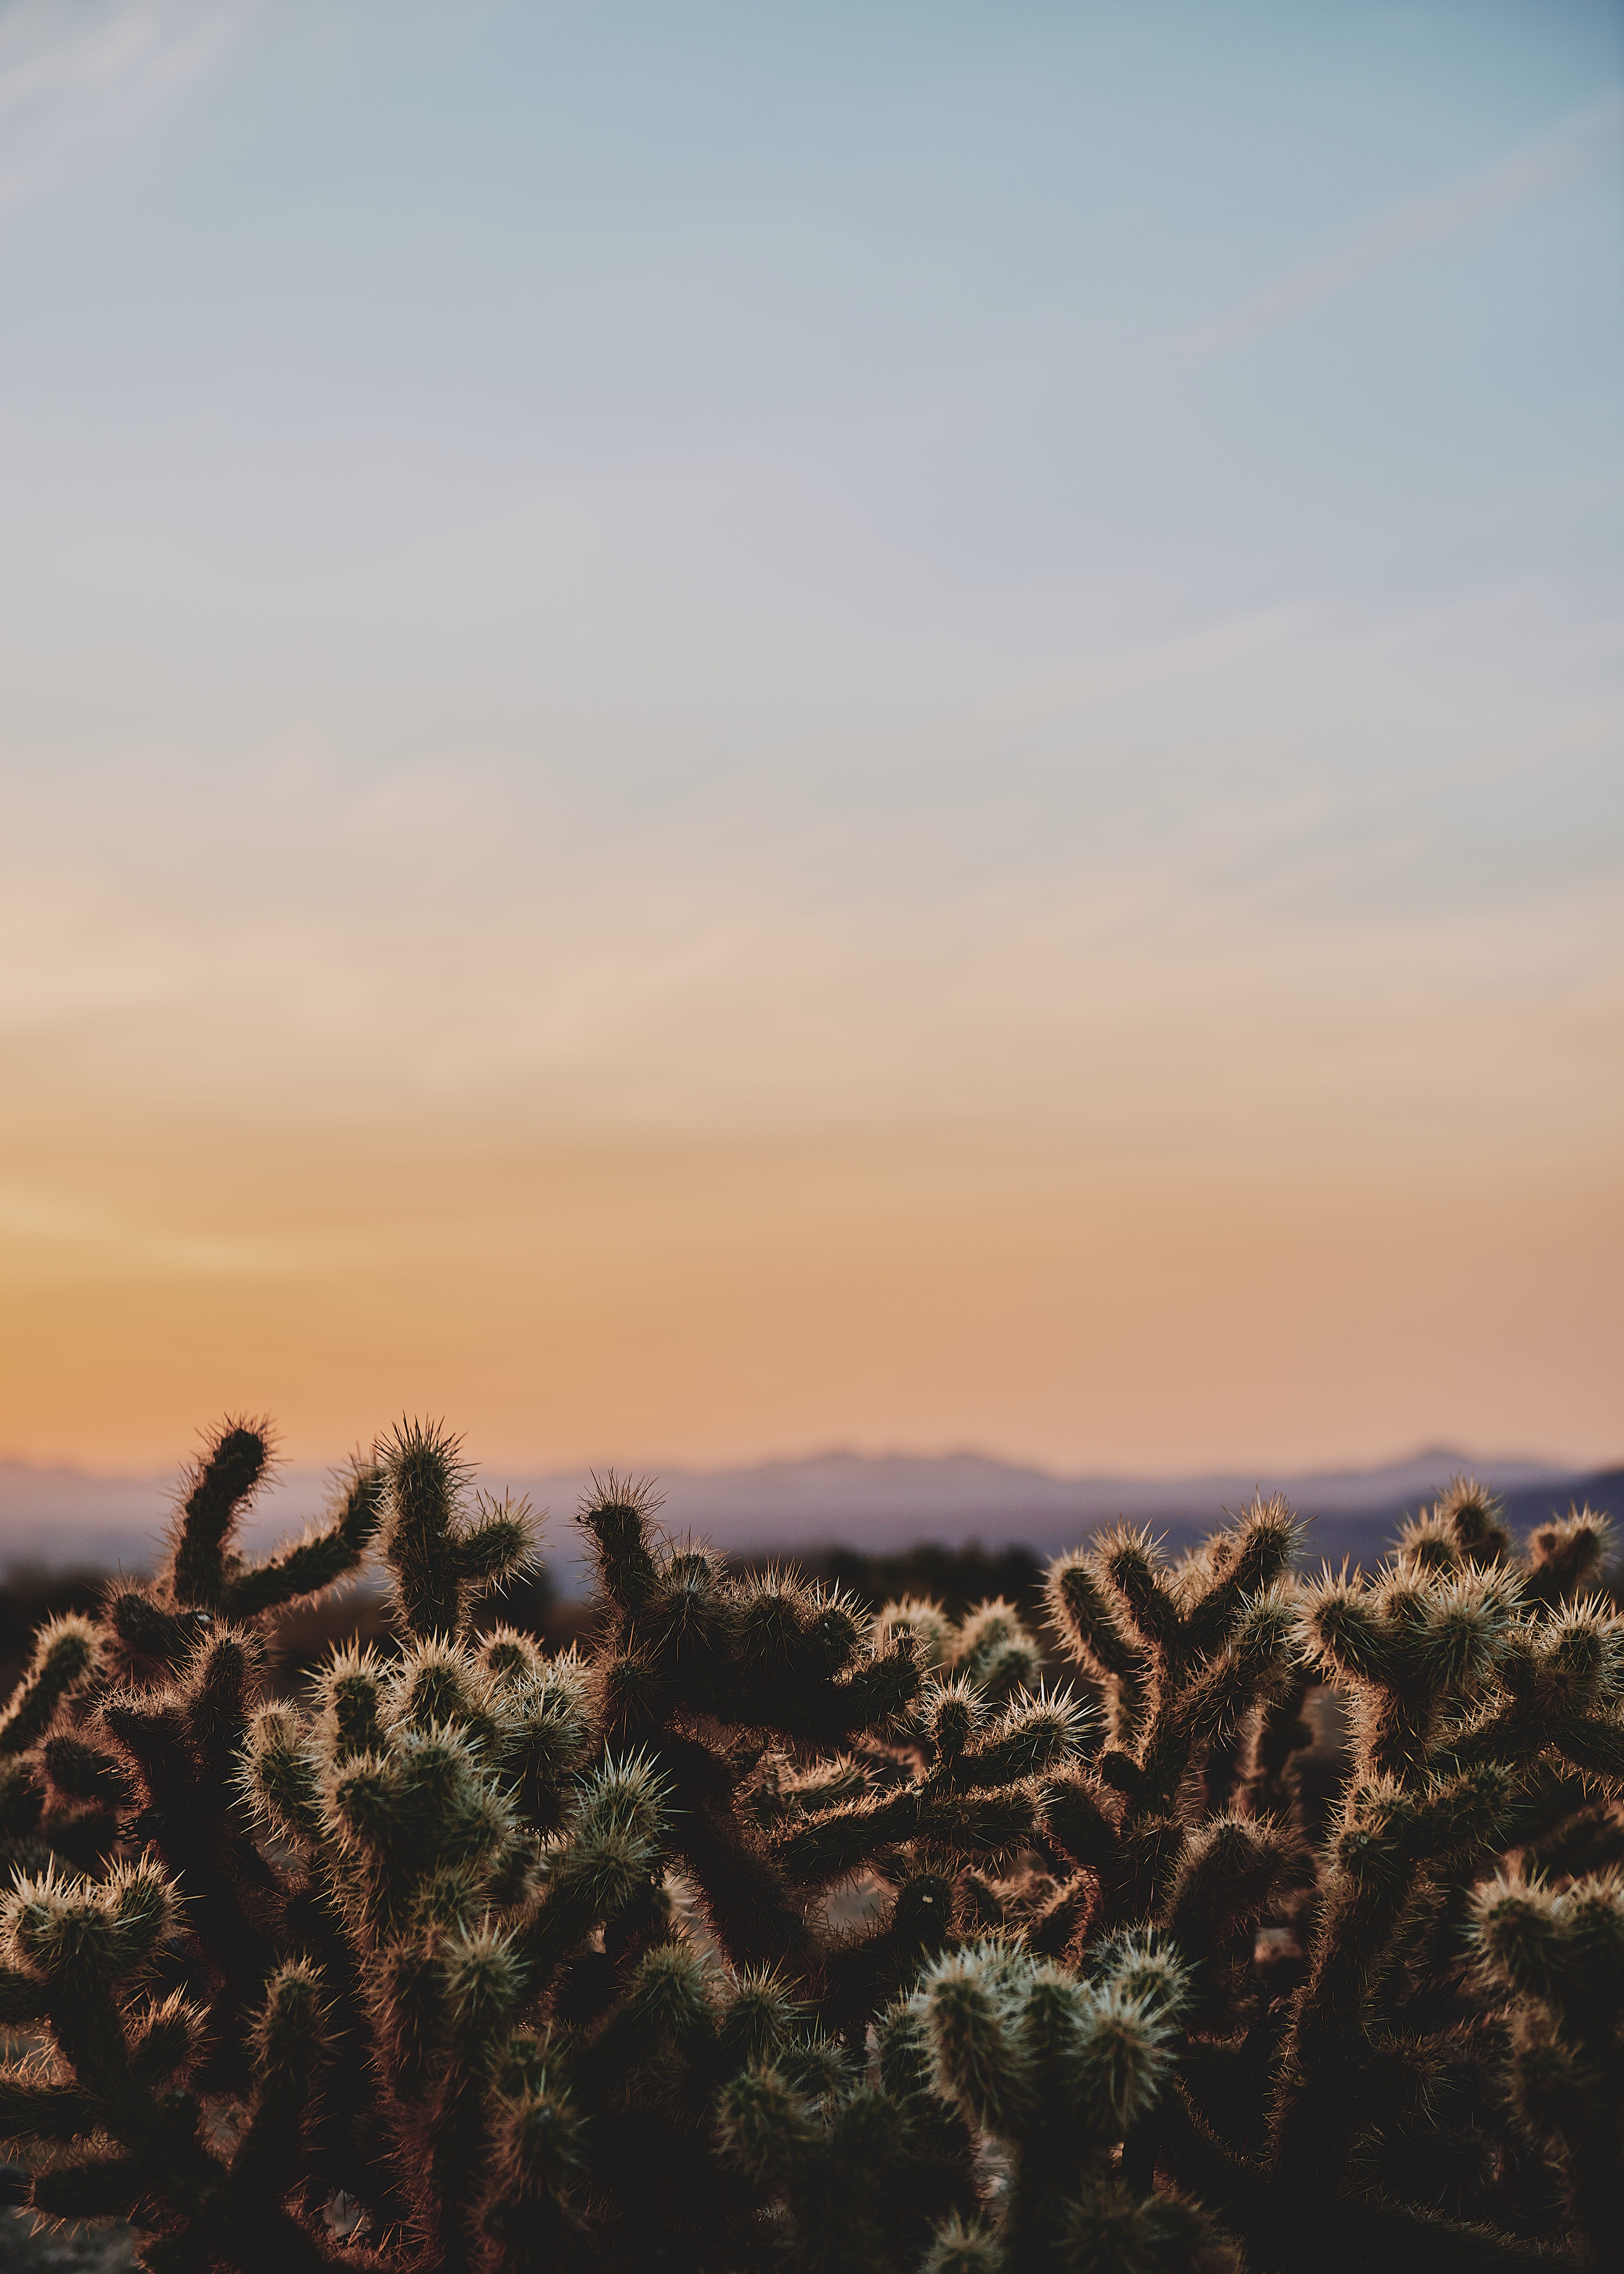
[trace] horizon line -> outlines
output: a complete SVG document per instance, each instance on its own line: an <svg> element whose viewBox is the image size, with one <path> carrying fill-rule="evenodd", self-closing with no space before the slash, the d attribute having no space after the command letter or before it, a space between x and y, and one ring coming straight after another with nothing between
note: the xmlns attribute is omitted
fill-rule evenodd
<svg viewBox="0 0 1624 2274"><path fill-rule="evenodd" d="M836 1441L802 1450L710 1461L605 1463L602 1457L570 1459L533 1455L506 1461L477 1460L475 1467L487 1474L502 1470L517 1476L569 1477L622 1467L658 1482L665 1479L746 1475L766 1470L806 1468L833 1460L872 1465L897 1463L926 1466L970 1461L1016 1471L1059 1485L1232 1482L1252 1476L1308 1479L1380 1474L1432 1460L1466 1467L1534 1469L1554 1479L1597 1474L1624 1465L1624 1448L1616 1459L1583 1460L1530 1450L1473 1450L1436 1441L1398 1453L1369 1460L1253 1463L1216 1460L1207 1465L1162 1469L1108 1466L1063 1470L1034 1458L965 1443L932 1450L896 1447L869 1449ZM0 1448L0 1470L66 1475L94 1484L170 1487L184 1471L184 1457L161 1469L92 1466ZM346 1456L335 1460L278 1461L265 1481L273 1491L282 1482L327 1477L340 1469Z"/></svg>

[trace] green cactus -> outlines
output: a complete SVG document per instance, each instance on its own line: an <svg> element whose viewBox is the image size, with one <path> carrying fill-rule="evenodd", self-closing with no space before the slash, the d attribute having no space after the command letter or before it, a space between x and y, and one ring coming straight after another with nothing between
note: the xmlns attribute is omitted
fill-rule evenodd
<svg viewBox="0 0 1624 2274"><path fill-rule="evenodd" d="M599 1575L600 1633L585 1656L475 1616L531 1554L525 1510L475 1499L455 1439L409 1422L344 1475L326 1525L258 1567L233 1544L270 1454L262 1425L229 1422L189 1477L162 1573L45 1630L0 1723L0 1827L18 1874L0 1916L0 2008L14 2052L0 2075L0 2117L45 2218L128 2220L154 2272L359 2268L387 2274L601 2274L643 2267L792 2274L1206 2274L1615 2262L1624 2165L1624 1630L1603 1593L1605 1529L1587 1510L1541 1528L1519 1562L1489 1496L1464 1483L1407 1529L1390 1563L1367 1579L1297 1579L1289 1513L1263 1502L1177 1562L1120 1529L1051 1568L1047 1611L1079 1691L1046 1685L1047 1651L1011 1603L862 1605L781 1570L746 1576L658 1532L650 1494L610 1477L580 1512ZM268 1614L353 1574L374 1553L391 1579L395 1629L387 1646L335 1648L298 1703L266 1694ZM1304 1803L1311 1689L1341 1695L1352 1736L1331 1820Z"/></svg>

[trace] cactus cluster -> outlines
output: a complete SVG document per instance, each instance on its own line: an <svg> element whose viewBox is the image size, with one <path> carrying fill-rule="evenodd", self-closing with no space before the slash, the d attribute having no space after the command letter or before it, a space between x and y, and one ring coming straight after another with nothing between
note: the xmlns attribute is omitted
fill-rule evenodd
<svg viewBox="0 0 1624 2274"><path fill-rule="evenodd" d="M1616 2265L1624 2239L1624 1630L1605 1582L1605 1525L1585 1510L1546 1525L1516 1555L1488 1495L1458 1484L1370 1577L1298 1577L1290 1513L1260 1502L1177 1562L1124 1528L1055 1563L1038 1632L1003 1600L953 1620L929 1600L865 1607L785 1570L740 1575L703 1547L663 1538L649 1494L610 1478L579 1512L596 1558L601 1617L592 1648L552 1653L481 1607L531 1555L526 1510L476 1498L454 1439L406 1424L344 1476L326 1524L264 1564L243 1560L237 1530L270 1459L263 1425L220 1430L187 1480L159 1577L110 1587L99 1615L52 1622L0 1721L0 1829L14 1880L0 1908L0 2121L44 2218L128 2220L153 2274L371 2269L387 2274L607 2274L616 2269L789 2274L1357 2274L1397 2261L1441 2269ZM293 1702L267 1686L271 1615L346 1579L376 1556L394 1594L387 1647L339 1646Z"/></svg>

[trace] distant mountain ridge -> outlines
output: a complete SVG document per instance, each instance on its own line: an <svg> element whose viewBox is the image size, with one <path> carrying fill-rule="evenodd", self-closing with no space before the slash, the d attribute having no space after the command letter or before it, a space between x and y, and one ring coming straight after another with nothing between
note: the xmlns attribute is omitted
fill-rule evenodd
<svg viewBox="0 0 1624 2274"><path fill-rule="evenodd" d="M1281 1492L1309 1523L1310 1555L1373 1561L1405 1514L1435 1495L1457 1471L1468 1470L1506 1496L1514 1525L1523 1529L1572 1498L1589 1498L1624 1522L1624 1469L1583 1472L1538 1460L1480 1459L1440 1447L1368 1470L1215 1472L1195 1477L1061 1476L978 1453L868 1455L841 1450L729 1469L665 1472L660 1521L673 1532L699 1532L726 1551L790 1553L838 1544L879 1554L931 1540L949 1547L1025 1545L1049 1555L1119 1517L1166 1533L1175 1544L1212 1527L1259 1491ZM172 1505L172 1478L102 1478L69 1469L0 1461L0 1568L143 1568ZM481 1476L487 1488L523 1494L551 1518L541 1529L542 1553L568 1592L578 1591L585 1578L570 1516L591 1480L583 1470L512 1475L491 1470ZM259 1547L297 1531L322 1504L326 1481L318 1471L284 1470L252 1514L250 1536Z"/></svg>

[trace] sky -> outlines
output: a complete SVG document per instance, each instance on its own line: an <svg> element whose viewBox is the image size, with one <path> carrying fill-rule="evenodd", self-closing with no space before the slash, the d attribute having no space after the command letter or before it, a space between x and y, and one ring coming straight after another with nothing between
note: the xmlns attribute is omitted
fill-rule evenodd
<svg viewBox="0 0 1624 2274"><path fill-rule="evenodd" d="M318 0L11 0L0 8L0 1454L109 1471L167 1465L222 1410L270 1410L295 1460L328 1460L407 1411L443 1415L497 1463L725 1464L819 1449L982 1449L1071 1471L1359 1464L1434 1443L1600 1464L1624 1450L1624 30L1613 0L865 2L801 6Z"/></svg>

